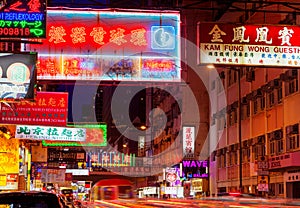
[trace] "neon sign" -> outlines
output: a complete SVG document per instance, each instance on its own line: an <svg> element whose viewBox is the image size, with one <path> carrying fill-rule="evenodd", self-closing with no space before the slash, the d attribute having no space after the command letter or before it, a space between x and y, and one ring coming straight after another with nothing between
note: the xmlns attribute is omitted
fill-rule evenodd
<svg viewBox="0 0 300 208"><path fill-rule="evenodd" d="M83 80L89 79L94 80L158 81L180 81L180 16L178 12L163 12L147 11L143 12L121 11L109 11L95 10L91 11L67 10L47 10L47 38L40 42L43 44L27 44L26 49L32 51L37 51L39 54L39 62L38 79Z"/></svg>
<svg viewBox="0 0 300 208"><path fill-rule="evenodd" d="M45 30L46 32L46 0L33 0L27 1L23 0L19 0L11 4L7 4L2 7L0 11L0 37L11 38L46 38Z"/></svg>
<svg viewBox="0 0 300 208"><path fill-rule="evenodd" d="M69 125L69 127L72 127L85 128L86 132L86 137L85 141L80 141L82 142L76 141L65 141L63 142L59 141L55 141L43 140L42 142L43 146L107 146L107 125L105 124L83 124L81 125Z"/></svg>

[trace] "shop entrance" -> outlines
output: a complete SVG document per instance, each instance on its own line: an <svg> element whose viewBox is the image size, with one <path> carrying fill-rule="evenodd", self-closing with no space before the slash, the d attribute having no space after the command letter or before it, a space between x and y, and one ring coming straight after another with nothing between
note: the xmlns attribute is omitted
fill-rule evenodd
<svg viewBox="0 0 300 208"><path fill-rule="evenodd" d="M286 194L287 198L300 199L300 191L299 193L300 187L300 181L296 182L290 182L286 183Z"/></svg>

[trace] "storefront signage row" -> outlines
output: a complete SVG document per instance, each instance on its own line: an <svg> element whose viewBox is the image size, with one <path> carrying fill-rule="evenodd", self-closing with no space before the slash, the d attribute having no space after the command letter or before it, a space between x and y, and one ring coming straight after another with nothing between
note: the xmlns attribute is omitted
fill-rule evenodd
<svg viewBox="0 0 300 208"><path fill-rule="evenodd" d="M82 128L70 128L60 127L38 126L33 126L17 125L16 127L15 138L19 139L23 139L44 140L49 140L70 141L85 141L86 139L86 129Z"/></svg>
<svg viewBox="0 0 300 208"><path fill-rule="evenodd" d="M300 27L296 26L274 25L242 25L219 23L201 23L198 28L199 38L199 63L204 64L246 65L263 66L279 66L300 67L300 43L299 39L300 35Z"/></svg>

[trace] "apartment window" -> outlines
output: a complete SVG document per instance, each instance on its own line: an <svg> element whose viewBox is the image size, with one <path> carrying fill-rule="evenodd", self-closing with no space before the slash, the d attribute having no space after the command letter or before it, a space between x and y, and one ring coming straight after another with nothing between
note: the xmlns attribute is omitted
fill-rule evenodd
<svg viewBox="0 0 300 208"><path fill-rule="evenodd" d="M253 156L256 161L258 158L258 156L265 156L265 144L255 144L257 145L253 146Z"/></svg>
<svg viewBox="0 0 300 208"><path fill-rule="evenodd" d="M268 93L268 107L272 107L275 103L274 89L273 91L272 89L272 91Z"/></svg>
<svg viewBox="0 0 300 208"><path fill-rule="evenodd" d="M280 130L272 131L274 132L268 133L269 142L270 154L271 155L276 155L280 154L284 152L284 145L283 136L283 132L280 128Z"/></svg>
<svg viewBox="0 0 300 208"><path fill-rule="evenodd" d="M288 95L292 94L298 91L298 79L296 75L295 77L293 77L289 79L286 80L285 87L285 94Z"/></svg>
<svg viewBox="0 0 300 208"><path fill-rule="evenodd" d="M277 150L279 150L275 153L281 154L279 153L283 153L284 149L284 143L283 139L278 140L276 141L277 145Z"/></svg>
<svg viewBox="0 0 300 208"><path fill-rule="evenodd" d="M220 154L220 158L219 167L222 168L226 167L226 154L222 154L221 156Z"/></svg>
<svg viewBox="0 0 300 208"><path fill-rule="evenodd" d="M231 70L228 71L228 86L230 86L235 83L236 83L237 79L237 75L236 71L231 69Z"/></svg>
<svg viewBox="0 0 300 208"><path fill-rule="evenodd" d="M229 125L231 126L237 123L237 108L232 109L229 113Z"/></svg>
<svg viewBox="0 0 300 208"><path fill-rule="evenodd" d="M292 94L298 91L298 79L294 79L288 82L288 95Z"/></svg>
<svg viewBox="0 0 300 208"><path fill-rule="evenodd" d="M284 194L284 184L282 183L278 183L278 194Z"/></svg>
<svg viewBox="0 0 300 208"><path fill-rule="evenodd" d="M220 130L224 130L222 129L226 128L226 113L225 115L226 110L224 107L219 113L218 111L217 122L217 129Z"/></svg>
<svg viewBox="0 0 300 208"><path fill-rule="evenodd" d="M300 146L299 141L299 124L295 124L286 127L286 139L287 151L291 151L299 149Z"/></svg>
<svg viewBox="0 0 300 208"><path fill-rule="evenodd" d="M250 148L248 147L246 148L245 148L242 150L243 162L250 162Z"/></svg>
<svg viewBox="0 0 300 208"><path fill-rule="evenodd" d="M241 110L241 119L244 120L250 117L250 102L245 98L243 102L242 101Z"/></svg>
<svg viewBox="0 0 300 208"><path fill-rule="evenodd" d="M262 97L256 97L256 98L253 103L253 114L256 114L264 110L265 106L265 100L264 96L260 96Z"/></svg>
<svg viewBox="0 0 300 208"><path fill-rule="evenodd" d="M275 153L275 140L271 141L270 142L270 155L274 155Z"/></svg>
<svg viewBox="0 0 300 208"><path fill-rule="evenodd" d="M283 98L283 96L282 87L280 86L277 90L277 99L278 103L281 103Z"/></svg>
<svg viewBox="0 0 300 208"><path fill-rule="evenodd" d="M226 126L226 121L225 116L221 116L218 120L218 130L223 130Z"/></svg>
<svg viewBox="0 0 300 208"><path fill-rule="evenodd" d="M287 150L295 150L299 148L299 135L294 134L292 135L288 135L287 137L287 141L288 145Z"/></svg>

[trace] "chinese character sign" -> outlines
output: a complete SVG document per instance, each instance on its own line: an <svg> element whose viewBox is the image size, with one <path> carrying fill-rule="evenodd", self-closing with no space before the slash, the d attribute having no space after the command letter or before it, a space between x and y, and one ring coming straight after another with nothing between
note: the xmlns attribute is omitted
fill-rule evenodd
<svg viewBox="0 0 300 208"><path fill-rule="evenodd" d="M204 64L246 65L265 66L275 66L300 67L300 27L296 26L274 25L243 25L219 23L201 23L198 28L199 38L199 63Z"/></svg>
<svg viewBox="0 0 300 208"><path fill-rule="evenodd" d="M86 146L84 147L91 146L98 147L103 146L107 146L107 125L105 124L85 124L81 125L77 125L73 126L74 125L68 125L68 128L72 126L78 128L85 128L86 130L86 140L81 142L66 141L62 142L58 141L42 141L43 145L46 146Z"/></svg>
<svg viewBox="0 0 300 208"><path fill-rule="evenodd" d="M138 81L161 80L180 81L180 16L178 12L137 12L127 11L119 12L96 10L93 11L47 10L47 38L40 42L43 44L27 44L27 49L33 51L38 51L39 55L38 68L38 79L89 80L119 80Z"/></svg>
<svg viewBox="0 0 300 208"><path fill-rule="evenodd" d="M46 38L46 0L18 0L16 1L4 1L7 2L0 10L0 37L11 38Z"/></svg>
<svg viewBox="0 0 300 208"><path fill-rule="evenodd" d="M183 128L183 156L186 158L192 158L194 157L195 135L195 127L189 126L191 127L186 126L184 127Z"/></svg>
<svg viewBox="0 0 300 208"><path fill-rule="evenodd" d="M85 141L86 139L86 129L82 128L70 128L60 127L38 126L33 126L17 125L15 134L15 138L20 139L46 140L75 141Z"/></svg>
<svg viewBox="0 0 300 208"><path fill-rule="evenodd" d="M1 137L0 140L1 143L0 148L0 168L1 166L0 173L1 175L9 173L19 173L19 163L15 161L19 161L19 141L14 139L7 139L3 137Z"/></svg>
<svg viewBox="0 0 300 208"><path fill-rule="evenodd" d="M68 93L54 92L37 92L35 100L31 102L26 101L22 101L9 105L1 105L0 110L1 108L0 123L21 124L37 125L62 126L66 126L67 115L68 103Z"/></svg>

